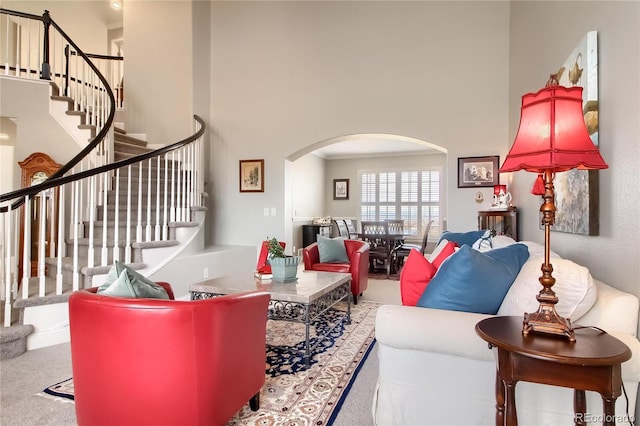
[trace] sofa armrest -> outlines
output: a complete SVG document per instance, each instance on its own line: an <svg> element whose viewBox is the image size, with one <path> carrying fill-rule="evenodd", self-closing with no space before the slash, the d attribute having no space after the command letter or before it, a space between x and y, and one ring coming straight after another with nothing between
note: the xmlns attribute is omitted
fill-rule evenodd
<svg viewBox="0 0 640 426"><path fill-rule="evenodd" d="M303 249L303 259L305 270L312 270L312 266L317 263L319 263L319 251L317 242L309 245Z"/></svg>
<svg viewBox="0 0 640 426"><path fill-rule="evenodd" d="M494 361L493 351L488 350L488 344L476 334L475 327L478 322L493 315L480 314L409 306L389 305L383 305L378 309L376 318L375 331L376 338L381 345L390 346L394 348L438 353L486 361Z"/></svg>
<svg viewBox="0 0 640 426"><path fill-rule="evenodd" d="M602 282L594 279L597 290L597 298L595 303L587 313L575 321L575 325L596 326L605 330L610 333L617 331L636 336L639 318L638 315L640 303L638 297L632 294L621 291ZM620 315L621 311L626 314Z"/></svg>

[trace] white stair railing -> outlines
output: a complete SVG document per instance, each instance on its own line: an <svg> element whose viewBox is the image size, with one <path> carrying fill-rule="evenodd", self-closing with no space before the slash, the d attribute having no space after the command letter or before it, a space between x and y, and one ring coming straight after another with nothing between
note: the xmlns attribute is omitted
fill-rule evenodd
<svg viewBox="0 0 640 426"><path fill-rule="evenodd" d="M54 186L55 179L33 187L43 189L25 197L25 203L18 209L8 209L0 213L2 228L2 258L1 297L8 313L14 300L63 294L84 287L82 268L107 267L121 257L120 228L125 227L124 262L132 263L131 234L141 228L141 218L145 217L150 225L151 211L155 207L155 232L151 232L143 242L167 241L170 237L171 220L165 223L166 231L161 232L160 218L170 218L172 207L168 202L170 188L176 188L176 199L181 200L177 209L180 213L177 222L189 221L191 207L202 206L203 174L200 168L204 161L195 155L202 152L204 130L202 120L195 116L195 135L185 140L142 156L87 170L83 170L61 178L61 184ZM24 244L21 252L17 243L21 226L12 226L22 217L30 218L33 208L38 208L40 220L37 224L37 253L31 253L31 244ZM11 286L20 266L23 272L19 296L16 287ZM31 261L34 255L37 259L37 281L31 280ZM24 224L24 241L30 241L33 233L28 220ZM137 207L132 206L132 189L138 187ZM55 245L46 249L54 232L57 237ZM10 325L11 317L5 313L4 326ZM126 173L126 188L121 187L121 177ZM120 196L126 192L126 202L123 209ZM69 229L69 239L63 242L64 230ZM136 207L138 211L138 223L132 220ZM52 288L48 288L47 277L51 277ZM96 242L103 245L99 251L95 249ZM158 180L152 188L150 177ZM102 191L98 190L98 182L103 182ZM72 252L71 258L67 257L67 247ZM53 226L57 231L44 232ZM101 236L96 234L96 229L102 229Z"/></svg>

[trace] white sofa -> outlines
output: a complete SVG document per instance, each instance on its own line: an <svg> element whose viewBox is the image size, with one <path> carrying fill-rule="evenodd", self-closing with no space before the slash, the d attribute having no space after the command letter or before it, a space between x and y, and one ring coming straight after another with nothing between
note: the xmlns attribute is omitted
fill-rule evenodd
<svg viewBox="0 0 640 426"><path fill-rule="evenodd" d="M373 403L372 414L376 425L416 426L423 425L495 425L495 381L496 371L495 354L475 332L475 323L491 315L394 305L382 305L377 312L375 335L378 343L379 375ZM622 365L622 377L628 399L629 413L633 417L640 378L640 342L637 337L639 301L635 296L618 290L594 279L598 297L588 312L576 321L574 325L590 325L600 327L625 343L633 352L632 358ZM519 425L573 425L573 393L571 389L521 382L516 387L516 404ZM602 412L602 400L597 393L587 391L587 410L595 421ZM627 402L623 394L616 402L616 413L618 424L626 423Z"/></svg>

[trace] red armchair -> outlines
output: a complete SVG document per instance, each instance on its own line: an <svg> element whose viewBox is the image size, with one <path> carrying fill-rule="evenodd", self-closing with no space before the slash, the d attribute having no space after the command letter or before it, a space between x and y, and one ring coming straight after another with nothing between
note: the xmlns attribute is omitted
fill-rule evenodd
<svg viewBox="0 0 640 426"><path fill-rule="evenodd" d="M351 273L352 277L351 284L351 289L354 304L357 304L357 297L362 294L367 287L368 279L369 255L369 244L363 241L346 239L344 241L349 263L320 263L319 249L317 243L313 243L303 249L303 258L305 270L310 270L330 272L342 272Z"/></svg>
<svg viewBox="0 0 640 426"><path fill-rule="evenodd" d="M258 410L260 391L265 381L266 354L265 349L267 312L270 296L266 293L251 292L195 301L120 298L96 294L96 288L74 292L69 299L71 349L77 424L82 425L225 425L249 399L253 410Z"/></svg>

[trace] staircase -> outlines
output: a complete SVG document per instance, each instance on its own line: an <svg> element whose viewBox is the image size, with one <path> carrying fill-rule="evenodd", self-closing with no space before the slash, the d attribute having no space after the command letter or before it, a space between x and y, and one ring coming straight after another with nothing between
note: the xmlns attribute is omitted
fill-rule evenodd
<svg viewBox="0 0 640 426"><path fill-rule="evenodd" d="M69 220L61 227L70 231L64 238L64 248L58 256L45 256L44 278L23 276L14 301L10 306L10 326L0 328L0 359L19 355L28 349L68 340L68 329L65 322L68 297L73 290L101 285L116 258L145 275L157 270L161 263L175 256L188 245L203 224L205 208L201 206L200 198L186 193L193 171L193 154L175 152L170 154L161 155L99 175L87 188L75 191L96 199L85 202L83 219L74 227L74 213L66 214ZM139 156L152 153L144 140L130 136L123 128L114 128L114 161L133 161ZM82 114L68 114L81 122L77 126L82 130L96 131L84 124L85 118ZM5 318L6 303L1 303L0 318ZM68 102L56 95L52 95L51 102ZM51 315L60 319L51 327ZM41 339L33 334L38 330L43 331ZM102 191L96 188L98 181L103 181Z"/></svg>
<svg viewBox="0 0 640 426"><path fill-rule="evenodd" d="M202 163L204 124L200 117L194 117L194 134L182 140L152 151L143 139L127 134L123 125L117 127L113 124L117 106L121 106L122 98L113 96L123 78L109 64L99 65L103 60L116 59L121 69L122 59L93 54L91 59L68 37L46 11L42 17L0 8L0 14L7 25L7 33L19 38L16 47L22 49L0 66L0 77L22 82L28 81L50 90L50 113L78 145L78 154L43 182L0 195L0 355L0 359L19 355L26 350L69 341L67 303L70 292L102 284L110 267L116 258L147 276L169 269L169 263L182 263L181 254L203 251L202 229L205 217ZM32 69L32 63L20 64L20 58L30 57L30 52L43 52L43 62ZM29 37L34 24L43 26L43 38ZM25 220L38 211L39 221ZM36 235L33 253L30 244L20 244L31 240ZM32 274L31 262L37 263L37 271ZM45 152L47 141L39 141Z"/></svg>

